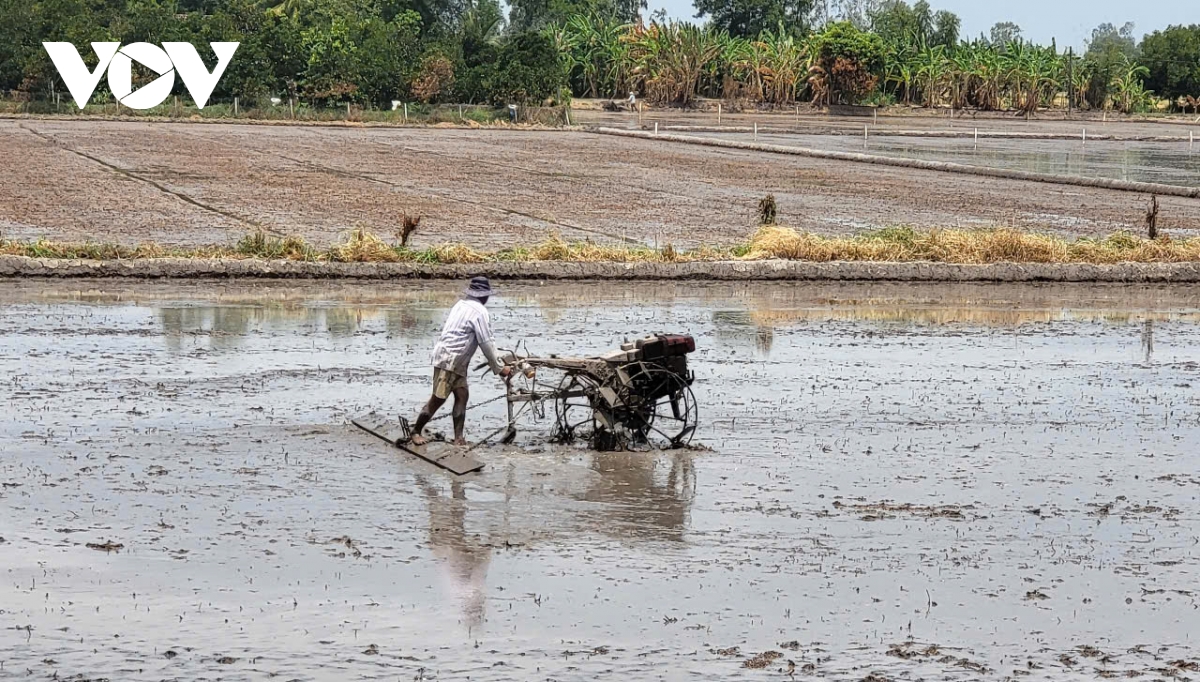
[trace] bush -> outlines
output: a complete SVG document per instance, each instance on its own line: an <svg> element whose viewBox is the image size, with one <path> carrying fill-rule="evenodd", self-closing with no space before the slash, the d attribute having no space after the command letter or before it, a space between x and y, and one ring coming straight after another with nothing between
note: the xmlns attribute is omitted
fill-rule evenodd
<svg viewBox="0 0 1200 682"><path fill-rule="evenodd" d="M430 53L423 59L418 75L411 88L413 96L425 103L431 103L450 95L455 82L455 72L453 62L442 53Z"/></svg>
<svg viewBox="0 0 1200 682"><path fill-rule="evenodd" d="M849 22L837 22L828 25L815 39L816 65L825 78L830 103L856 104L875 90L884 65L885 46L881 38L877 35L861 31Z"/></svg>

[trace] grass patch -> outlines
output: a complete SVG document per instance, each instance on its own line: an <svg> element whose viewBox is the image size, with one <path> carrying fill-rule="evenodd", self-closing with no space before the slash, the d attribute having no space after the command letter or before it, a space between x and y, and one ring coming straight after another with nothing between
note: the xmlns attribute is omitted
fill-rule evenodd
<svg viewBox="0 0 1200 682"><path fill-rule="evenodd" d="M706 261L779 259L816 262L845 261L897 262L922 261L965 264L1012 263L1163 263L1200 261L1200 239L1173 240L1164 234L1150 240L1122 231L1101 239L1071 239L1007 229L983 230L917 230L906 227L892 227L845 237L827 237L774 225L763 225L748 242L729 247L705 246L684 250L669 244L657 249L641 245L601 244L588 241L568 242L555 233L540 243L486 252L456 242L416 248L385 240L367 230L352 230L344 241L328 247L316 247L299 236L277 237L261 232L250 233L233 245L170 248L151 243L129 246L102 243L0 240L0 254L54 259L121 260L171 257L287 260L308 262L462 264L497 262L642 262L665 263Z"/></svg>
<svg viewBox="0 0 1200 682"><path fill-rule="evenodd" d="M1080 238L1075 240L1009 229L981 230L938 230L920 231L903 227L887 228L849 237L825 237L776 226L763 226L751 239L742 257L752 259L783 259L821 262L836 261L906 262L921 261L970 264L1003 263L1075 263L1108 264L1123 262L1158 263L1200 261L1200 239L1173 240L1164 235L1150 241L1127 232L1118 232L1102 239Z"/></svg>

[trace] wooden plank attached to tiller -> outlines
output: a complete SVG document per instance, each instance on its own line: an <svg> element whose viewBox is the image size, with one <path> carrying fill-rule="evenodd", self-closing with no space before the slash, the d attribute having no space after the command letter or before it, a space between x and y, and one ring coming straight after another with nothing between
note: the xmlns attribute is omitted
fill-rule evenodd
<svg viewBox="0 0 1200 682"><path fill-rule="evenodd" d="M353 419L352 423L362 429L415 456L430 462L460 476L484 468L484 463L467 456L467 447L453 445L442 441L432 441L422 446L416 446L404 441L405 434L399 423L377 412L372 412Z"/></svg>

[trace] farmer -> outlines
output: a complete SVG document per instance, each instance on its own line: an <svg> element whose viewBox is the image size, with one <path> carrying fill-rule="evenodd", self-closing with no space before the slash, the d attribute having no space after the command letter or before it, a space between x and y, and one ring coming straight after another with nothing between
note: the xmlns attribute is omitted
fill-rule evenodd
<svg viewBox="0 0 1200 682"><path fill-rule="evenodd" d="M481 348L493 372L506 379L511 373L511 368L502 365L497 356L490 327L489 315L484 305L494 293L486 277L473 277L464 293L464 297L452 307L432 353L433 373L432 396L420 412L412 430L411 444L422 445L428 441L421 432L452 392L455 398L452 413L455 445L464 445L465 414L469 397L467 379L469 364L477 348Z"/></svg>
<svg viewBox="0 0 1200 682"><path fill-rule="evenodd" d="M636 110L636 95L634 91L630 91L628 96L629 110L632 111Z"/></svg>

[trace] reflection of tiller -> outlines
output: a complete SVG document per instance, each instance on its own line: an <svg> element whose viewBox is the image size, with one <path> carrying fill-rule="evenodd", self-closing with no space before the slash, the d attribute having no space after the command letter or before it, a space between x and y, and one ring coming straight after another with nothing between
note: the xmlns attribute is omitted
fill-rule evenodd
<svg viewBox="0 0 1200 682"><path fill-rule="evenodd" d="M507 383L508 418L505 441L511 441L516 435L515 422L528 409L536 416L544 416L546 400L555 403L555 440L562 442L586 441L597 450L644 449L666 449L687 446L697 426L698 412L691 388L695 376L688 368L687 355L695 350L694 338L688 335L659 334L623 344L619 350L593 357L573 358L520 356L510 351L504 359L519 369ZM559 381L544 381L539 373L544 370L553 370Z"/></svg>

